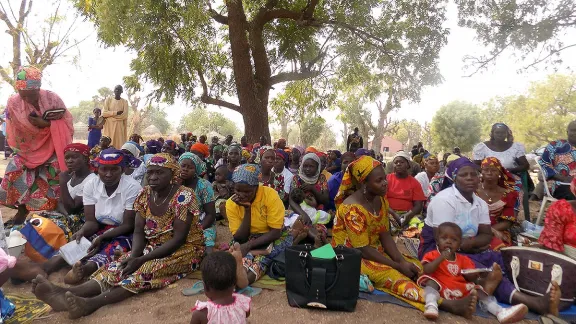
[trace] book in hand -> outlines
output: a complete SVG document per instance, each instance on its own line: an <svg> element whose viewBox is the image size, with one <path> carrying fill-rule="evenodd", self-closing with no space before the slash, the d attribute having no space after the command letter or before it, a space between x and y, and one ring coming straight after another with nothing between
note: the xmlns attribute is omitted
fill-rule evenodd
<svg viewBox="0 0 576 324"><path fill-rule="evenodd" d="M66 109L62 108L58 108L54 109L50 109L44 112L43 116L41 117L45 120L56 120L61 119L63 115L66 111Z"/></svg>
<svg viewBox="0 0 576 324"><path fill-rule="evenodd" d="M85 238L83 236L79 244L75 240L66 244L60 248L60 254L69 265L73 265L79 261L87 255L87 252L92 243Z"/></svg>

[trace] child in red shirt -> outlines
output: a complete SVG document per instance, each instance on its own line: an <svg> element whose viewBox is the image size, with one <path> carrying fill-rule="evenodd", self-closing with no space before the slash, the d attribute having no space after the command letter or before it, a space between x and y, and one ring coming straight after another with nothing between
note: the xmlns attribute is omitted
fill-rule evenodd
<svg viewBox="0 0 576 324"><path fill-rule="evenodd" d="M462 240L462 231L456 223L445 222L438 227L436 234L437 250L431 251L424 255L422 262L425 274L418 279L418 284L424 287L425 298L426 302L424 316L431 320L436 320L438 316L438 300L442 298L450 300L463 298L471 294L478 295L481 307L497 317L500 323L514 323L523 319L528 310L526 305L520 304L507 308L502 308L492 295L493 291L486 291L481 284L488 284L492 287L496 287L502 277L499 266L494 266L494 272L481 279L478 273L468 274L462 274L462 270L476 269L473 261L465 255L456 253L460 248Z"/></svg>

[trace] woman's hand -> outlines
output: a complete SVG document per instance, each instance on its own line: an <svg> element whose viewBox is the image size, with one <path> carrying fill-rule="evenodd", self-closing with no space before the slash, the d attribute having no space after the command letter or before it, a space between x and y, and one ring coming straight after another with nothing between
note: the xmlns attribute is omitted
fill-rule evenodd
<svg viewBox="0 0 576 324"><path fill-rule="evenodd" d="M102 240L100 236L99 236L92 240L92 244L89 248L86 255L90 257L96 254L99 250L102 242ZM78 241L79 243L79 240Z"/></svg>
<svg viewBox="0 0 576 324"><path fill-rule="evenodd" d="M239 197L235 194L231 197L231 198L233 202L241 206L246 208L250 208L251 207L251 203L250 202L246 202L240 201Z"/></svg>
<svg viewBox="0 0 576 324"><path fill-rule="evenodd" d="M73 234L71 238L71 239L76 241L79 244L82 238L83 236L84 238L84 233L82 229L80 229L80 230Z"/></svg>
<svg viewBox="0 0 576 324"><path fill-rule="evenodd" d="M28 121L34 126L40 128L45 128L50 126L50 122L42 119L41 117L33 116L28 116Z"/></svg>
<svg viewBox="0 0 576 324"><path fill-rule="evenodd" d="M405 260L403 260L398 264L398 268L397 270L399 271L407 277L412 279L413 278L417 277L420 271L420 269L415 265Z"/></svg>
<svg viewBox="0 0 576 324"><path fill-rule="evenodd" d="M125 277L133 273L141 267L144 262L141 258L135 258L130 256L121 262L120 268L121 270L121 277Z"/></svg>

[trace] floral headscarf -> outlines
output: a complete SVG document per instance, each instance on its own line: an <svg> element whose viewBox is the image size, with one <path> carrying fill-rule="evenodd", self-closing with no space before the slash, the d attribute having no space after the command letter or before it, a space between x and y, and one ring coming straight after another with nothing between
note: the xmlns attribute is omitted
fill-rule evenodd
<svg viewBox="0 0 576 324"><path fill-rule="evenodd" d="M369 156L362 156L349 164L343 175L343 178L337 194L334 200L337 209L342 204L344 200L358 189L359 185L363 183L368 175L377 167L383 164Z"/></svg>
<svg viewBox="0 0 576 324"><path fill-rule="evenodd" d="M434 154L429 153L425 153L421 162L421 167L424 168L426 163L427 162L434 159L438 159L436 155Z"/></svg>
<svg viewBox="0 0 576 324"><path fill-rule="evenodd" d="M67 145L64 149L64 153L69 152L77 152L86 157L89 157L90 153L90 148L88 145L80 143L72 143Z"/></svg>
<svg viewBox="0 0 576 324"><path fill-rule="evenodd" d="M207 168L205 162L200 159L196 154L188 152L184 152L179 158L177 162L182 163L183 160L188 159L189 159L194 163L196 171L196 176L201 177L207 172Z"/></svg>
<svg viewBox="0 0 576 324"><path fill-rule="evenodd" d="M514 191L516 181L512 173L502 166L501 162L497 158L493 157L488 157L481 161L481 168L490 167L494 167L500 172L500 177L498 183L500 187L504 188L506 193Z"/></svg>
<svg viewBox="0 0 576 324"><path fill-rule="evenodd" d="M255 186L259 185L259 181L260 167L255 164L244 164L239 166L235 169L231 180L235 183L246 184L251 186Z"/></svg>
<svg viewBox="0 0 576 324"><path fill-rule="evenodd" d="M172 181L178 179L180 172L180 166L176 160L175 157L170 154L166 153L158 153L151 157L148 161L146 165L147 167L152 166L157 166L167 168L172 171Z"/></svg>
<svg viewBox="0 0 576 324"><path fill-rule="evenodd" d="M313 153L307 153L302 159L302 161L300 165L298 175L303 182L308 184L312 184L312 185L316 184L321 173L321 163L320 159L317 154ZM313 177L309 177L305 175L304 170L304 163L308 160L312 160L317 163L318 168L317 169L316 173Z"/></svg>
<svg viewBox="0 0 576 324"><path fill-rule="evenodd" d="M16 74L15 87L17 91L22 90L35 90L40 89L41 85L42 73L38 68L30 66L20 67Z"/></svg>

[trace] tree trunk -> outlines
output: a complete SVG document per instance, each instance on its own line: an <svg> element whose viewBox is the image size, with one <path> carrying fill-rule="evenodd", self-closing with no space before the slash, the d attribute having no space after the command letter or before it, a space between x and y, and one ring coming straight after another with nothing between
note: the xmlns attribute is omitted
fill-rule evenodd
<svg viewBox="0 0 576 324"><path fill-rule="evenodd" d="M343 141L344 151L346 151L349 149L345 146L347 146L348 134L349 130L348 129L348 125L345 121L343 124L343 129L342 133L343 137Z"/></svg>
<svg viewBox="0 0 576 324"><path fill-rule="evenodd" d="M372 149L377 153L375 154L381 153L382 145L382 140L385 134L386 130L385 124L387 123L387 117L388 113L392 110L393 106L393 90L390 86L388 93L387 103L383 108L381 102L377 102L377 106L379 114L378 123L374 136L372 144Z"/></svg>
<svg viewBox="0 0 576 324"><path fill-rule="evenodd" d="M279 119L279 123L281 128L280 133L281 138L283 138L287 140L290 132L288 128L289 122L289 118L286 116L284 116Z"/></svg>

